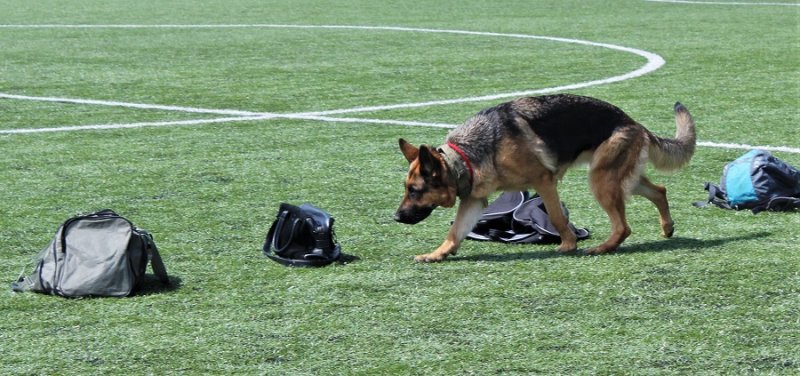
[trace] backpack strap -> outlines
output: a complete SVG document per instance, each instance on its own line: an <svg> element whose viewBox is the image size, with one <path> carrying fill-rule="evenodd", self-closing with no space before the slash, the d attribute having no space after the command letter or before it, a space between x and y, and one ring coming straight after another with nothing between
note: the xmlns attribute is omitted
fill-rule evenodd
<svg viewBox="0 0 800 376"><path fill-rule="evenodd" d="M693 206L700 208L706 207L709 203L721 208L726 209L736 209L729 204L726 196L723 190L718 186L709 182L705 182L704 189L709 192L708 197L706 201L698 201L693 203Z"/></svg>
<svg viewBox="0 0 800 376"><path fill-rule="evenodd" d="M31 290L33 286L33 280L28 276L24 276L24 269L22 273L16 281L11 283L11 288L13 292L23 292Z"/></svg>
<svg viewBox="0 0 800 376"><path fill-rule="evenodd" d="M770 199L765 206L762 207L760 206L752 209L752 212L755 214L765 210L770 211L791 211L800 209L800 198L792 197L778 196Z"/></svg>

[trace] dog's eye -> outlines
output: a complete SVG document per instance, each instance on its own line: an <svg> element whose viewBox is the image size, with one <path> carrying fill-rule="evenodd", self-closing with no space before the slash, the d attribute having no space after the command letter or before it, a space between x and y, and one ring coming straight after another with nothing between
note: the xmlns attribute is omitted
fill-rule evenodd
<svg viewBox="0 0 800 376"><path fill-rule="evenodd" d="M420 197L421 193L421 191L411 186L408 186L407 189L408 194L409 198L414 199L416 199Z"/></svg>

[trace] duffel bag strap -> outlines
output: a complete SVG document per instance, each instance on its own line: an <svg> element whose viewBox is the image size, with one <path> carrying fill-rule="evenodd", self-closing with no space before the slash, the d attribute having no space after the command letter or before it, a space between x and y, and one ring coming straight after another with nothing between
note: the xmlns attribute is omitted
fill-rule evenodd
<svg viewBox="0 0 800 376"><path fill-rule="evenodd" d="M146 231L137 228L136 231L143 235L143 236L146 241L146 250L154 273L161 283L169 286L170 282L166 269L157 247L151 234Z"/></svg>

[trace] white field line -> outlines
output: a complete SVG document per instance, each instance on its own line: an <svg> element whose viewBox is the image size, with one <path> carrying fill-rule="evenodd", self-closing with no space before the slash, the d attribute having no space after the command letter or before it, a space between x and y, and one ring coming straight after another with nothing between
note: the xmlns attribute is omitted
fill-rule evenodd
<svg viewBox="0 0 800 376"><path fill-rule="evenodd" d="M739 149L746 150L759 149L778 152L783 152L796 154L800 154L800 148L796 148L784 146L756 145L743 144L731 143L727 143L707 142L699 141L696 145L707 147L729 149Z"/></svg>
<svg viewBox="0 0 800 376"><path fill-rule="evenodd" d="M433 127L451 129L457 127L459 124L432 123L426 122L404 121L376 119L360 118L347 118L333 117L311 116L298 116L286 116L291 118L329 122L363 123L370 124L389 125L412 126ZM729 143L722 143L703 141L698 141L696 145L706 147L728 149L740 149L744 150L759 149L771 151L800 154L800 148L796 148L784 146L756 145Z"/></svg>
<svg viewBox="0 0 800 376"><path fill-rule="evenodd" d="M635 71L609 78L555 87L491 95L412 103L358 107L325 111L286 114L220 109L210 109L97 100L53 97L37 97L0 93L0 98L65 103L126 107L132 108L235 116L222 118L119 124L112 124L0 130L0 134L12 134L114 129L192 125L264 120L280 118L310 120L326 122L339 122L448 128L454 128L456 124L450 124L380 119L331 117L326 115L382 111L386 110L423 107L481 101L487 101L570 90L617 82L638 77L656 70L665 64L665 60L658 55L642 50L603 43L592 42L574 39L517 34L438 29L395 27L331 25L288 25L268 24L214 25L52 25L0 25L0 28L291 28L314 29L351 29L438 33L545 40L606 48L635 54L647 58L647 63ZM736 149L746 149L759 148L767 150L800 153L800 149L780 146L755 146L744 144L705 142L700 141L697 145L709 147ZM647 0L651 1L668 1L664 0Z"/></svg>
<svg viewBox="0 0 800 376"><path fill-rule="evenodd" d="M147 122L124 124L112 124L79 126L21 129L0 131L0 134L12 134L39 133L90 130L124 129L150 127L167 127L191 125L267 120L279 118L288 119L309 120L333 123L351 123L384 125L432 127L448 129L456 128L457 124L378 119L332 117L313 115L289 114L285 115L249 116L226 118L155 122ZM759 149L777 152L800 154L800 148L781 146L757 145L697 141L698 146L727 149L739 149L744 150Z"/></svg>
<svg viewBox="0 0 800 376"><path fill-rule="evenodd" d="M311 115L329 115L424 107L472 102L489 101L500 99L565 91L618 82L642 76L658 69L665 64L665 60L659 55L643 50L605 43L601 43L575 39L532 35L440 29L380 26L317 25L244 24L240 25L223 24L219 25L66 25L44 24L42 25L0 25L0 28L153 28L257 28L335 29L350 30L372 30L421 33L435 33L491 37L542 40L604 48L634 54L642 57L647 60L646 64L636 70L620 75L602 79L542 89L535 89L489 95L412 103L358 107L317 112L305 113Z"/></svg>
<svg viewBox="0 0 800 376"><path fill-rule="evenodd" d="M570 90L617 82L641 76L656 70L665 64L664 59L656 54L637 49L610 44L573 39L530 35L439 29L375 26L319 25L241 24L243 25L0 25L6 28L287 28L312 29L376 30L426 33L438 33L479 36L542 40L583 45L610 49L634 54L645 58L648 62L638 69L625 74L598 80L554 87L490 95L411 103L371 106L292 114L279 114L233 110L221 110L174 106L168 106L111 101L50 97L37 97L0 93L0 98L81 104L128 107L132 108L226 115L230 116L285 117L320 116L422 107L481 101L485 101ZM80 126L75 129L114 129L111 124L95 126L103 128L92 128L92 126ZM35 133L32 128L17 133ZM61 131L67 131L69 127L60 127ZM0 130L0 134L11 132ZM171 122L160 122L157 124L165 124ZM187 124L185 121L177 124ZM120 123L120 127L126 126Z"/></svg>
<svg viewBox="0 0 800 376"><path fill-rule="evenodd" d="M705 5L734 5L757 6L800 6L800 3L785 3L763 2L734 2L712 1L701 1L679 0L644 0L650 2L673 3L682 4Z"/></svg>
<svg viewBox="0 0 800 376"><path fill-rule="evenodd" d="M79 131L125 129L152 127L165 127L199 125L221 123L256 121L276 119L287 119L308 120L326 122L364 123L371 124L449 128L456 128L454 124L409 121L382 119L350 118L319 116L321 115L287 114L283 115L275 114L269 114L261 116L247 116L204 119L146 122L120 124L116 123L78 126L68 126L37 128L23 128L7 130L0 130L0 134L24 134Z"/></svg>
<svg viewBox="0 0 800 376"><path fill-rule="evenodd" d="M241 116L235 117L204 119L168 121L129 123L121 124L117 123L74 126L63 126L40 128L22 128L6 130L0 130L0 134L27 134L57 132L85 131L90 130L102 130L125 129L152 127L161 127L182 126L232 122L262 120L274 118L274 116Z"/></svg>
<svg viewBox="0 0 800 376"><path fill-rule="evenodd" d="M0 98L35 101L76 104L110 106L143 109L204 114L212 114L234 116L266 116L271 114L267 113L222 109L209 109L166 105L146 104L126 102L86 99L67 98L55 97L41 97L18 95L6 93L0 93Z"/></svg>

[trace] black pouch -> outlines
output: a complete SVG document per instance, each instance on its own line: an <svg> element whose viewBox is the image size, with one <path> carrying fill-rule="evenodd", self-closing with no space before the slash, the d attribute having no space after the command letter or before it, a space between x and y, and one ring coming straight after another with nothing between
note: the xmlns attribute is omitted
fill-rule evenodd
<svg viewBox="0 0 800 376"><path fill-rule="evenodd" d="M275 220L268 231L263 250L266 256L275 261L288 266L315 267L327 265L339 259L341 254L339 245L336 240L335 233L333 229L334 218L324 211L309 204L304 204L299 207L282 202Z"/></svg>
<svg viewBox="0 0 800 376"><path fill-rule="evenodd" d="M560 243L561 239L559 234L555 227L551 222L541 197L537 195L532 198L521 205L513 214L513 226L514 237L507 242L520 243L555 244ZM571 222L568 222L568 226L575 235L579 241L589 238L590 234L588 230L584 228L578 228ZM561 208L568 220L569 221L569 212L562 201Z"/></svg>
<svg viewBox="0 0 800 376"><path fill-rule="evenodd" d="M541 198L535 194L532 198L526 190L522 192L504 192L484 210L480 220L467 236L468 239L484 241L491 241L511 243L556 244L561 241L559 234L550 221ZM586 229L577 227L569 221L568 226L576 235L578 240L583 240L590 237L590 232ZM565 215L569 218L568 211L562 201L561 205Z"/></svg>
<svg viewBox="0 0 800 376"><path fill-rule="evenodd" d="M503 241L514 236L513 225L513 213L523 205L523 203L530 199L529 194L526 190L522 192L504 192L496 199L485 208L479 221L467 236L468 239L484 241Z"/></svg>

